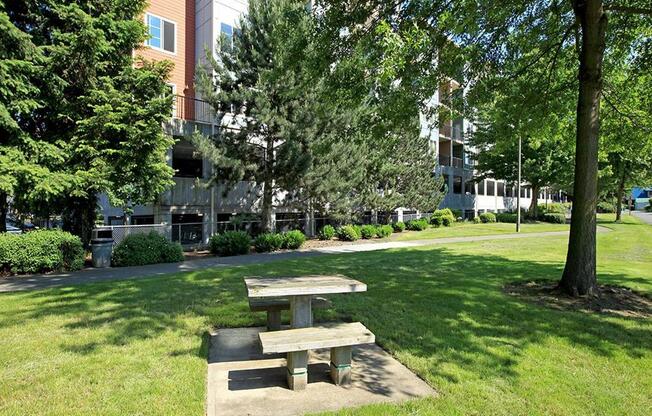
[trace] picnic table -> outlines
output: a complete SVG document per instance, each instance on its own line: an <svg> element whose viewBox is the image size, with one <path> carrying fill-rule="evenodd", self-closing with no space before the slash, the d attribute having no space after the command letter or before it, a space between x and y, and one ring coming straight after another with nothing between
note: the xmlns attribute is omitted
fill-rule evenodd
<svg viewBox="0 0 652 416"><path fill-rule="evenodd" d="M339 275L326 276L320 275L310 275L306 276L271 278L251 277L245 278L248 298L278 298L285 297L290 299L291 328L304 328L312 326L312 308L313 296L330 294L363 292L367 290L367 286L362 282Z"/></svg>
<svg viewBox="0 0 652 416"><path fill-rule="evenodd" d="M308 358L308 349L331 348L331 377L336 385L349 384L351 380L352 345L375 343L375 337L362 323L341 323L313 327L312 309L315 296L333 294L363 292L367 290L367 286L362 282L339 275L329 276L311 275L309 276L270 278L250 277L244 279L250 301L257 299L274 299L285 298L289 299L292 330L273 330L259 333L263 354L278 353L287 353L287 379L289 387L294 390L304 390L307 384Z"/></svg>

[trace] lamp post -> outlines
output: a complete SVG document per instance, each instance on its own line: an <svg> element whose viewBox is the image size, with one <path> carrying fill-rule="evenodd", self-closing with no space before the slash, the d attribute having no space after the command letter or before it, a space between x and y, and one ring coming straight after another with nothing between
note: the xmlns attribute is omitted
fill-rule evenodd
<svg viewBox="0 0 652 416"><path fill-rule="evenodd" d="M522 155L522 145L521 136L522 135L518 134L518 172L517 195L517 213L516 232L518 233L520 232L521 218L521 208L520 204L521 190L521 171L522 161L521 163Z"/></svg>

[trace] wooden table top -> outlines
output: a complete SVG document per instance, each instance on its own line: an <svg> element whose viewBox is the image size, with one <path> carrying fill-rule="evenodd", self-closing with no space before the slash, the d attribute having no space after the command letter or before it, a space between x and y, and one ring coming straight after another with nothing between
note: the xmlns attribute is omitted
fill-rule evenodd
<svg viewBox="0 0 652 416"><path fill-rule="evenodd" d="M307 276L270 278L252 277L248 277L244 279L247 289L247 293L249 298L314 295L342 293L363 292L367 290L367 285L361 282L344 276L338 275L327 276L323 275L311 275Z"/></svg>

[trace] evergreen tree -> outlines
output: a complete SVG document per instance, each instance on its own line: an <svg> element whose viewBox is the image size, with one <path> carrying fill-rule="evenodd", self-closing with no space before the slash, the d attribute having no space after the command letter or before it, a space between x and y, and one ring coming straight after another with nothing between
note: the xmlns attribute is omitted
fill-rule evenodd
<svg viewBox="0 0 652 416"><path fill-rule="evenodd" d="M263 1L250 1L247 14L240 19L240 28L233 40L233 45L227 44L228 39L222 37L220 48L208 59L210 66L198 73L198 91L223 117L220 132L210 140L196 136L194 141L202 153L212 161L215 167L214 181L232 185L240 181L254 181L261 193L262 228L269 231L272 226L272 210L280 193L299 188L313 161L307 132L313 120L311 112L314 103L307 99L307 84L302 64L310 39L304 35L309 34L309 13L303 2L287 0Z"/></svg>
<svg viewBox="0 0 652 416"><path fill-rule="evenodd" d="M17 200L24 210L64 211L64 227L88 241L96 214L97 193L106 192L113 203L124 206L152 201L171 183L172 170L166 165L165 154L173 140L163 134L160 123L171 115L172 98L164 96L166 78L169 71L169 63L148 64L134 59L133 54L143 43L147 35L141 17L147 1L84 1L7 1L7 13L13 25L26 34L37 47L44 51L40 72L45 75L38 87L39 107L32 109L24 121L24 132L56 151L57 157L47 161L39 160L38 165L58 174L57 186L48 187L49 194Z"/></svg>

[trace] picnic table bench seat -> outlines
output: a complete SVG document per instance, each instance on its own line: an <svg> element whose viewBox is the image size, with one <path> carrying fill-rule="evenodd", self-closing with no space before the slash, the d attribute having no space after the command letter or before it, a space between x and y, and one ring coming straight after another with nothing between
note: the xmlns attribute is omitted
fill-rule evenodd
<svg viewBox="0 0 652 416"><path fill-rule="evenodd" d="M308 350L324 348L330 348L330 372L333 382L337 385L349 384L351 380L351 346L376 342L374 334L361 323L356 322L352 323L342 323L278 331L259 333L263 354L282 353L287 353L287 378L290 389L301 390L307 386L307 372Z"/></svg>
<svg viewBox="0 0 652 416"><path fill-rule="evenodd" d="M290 300L287 298L249 298L249 306L251 311L254 312L267 311L267 331L277 331L281 329L281 312L284 310L290 310ZM332 306L332 303L327 299L323 297L312 297L312 308L328 308Z"/></svg>

